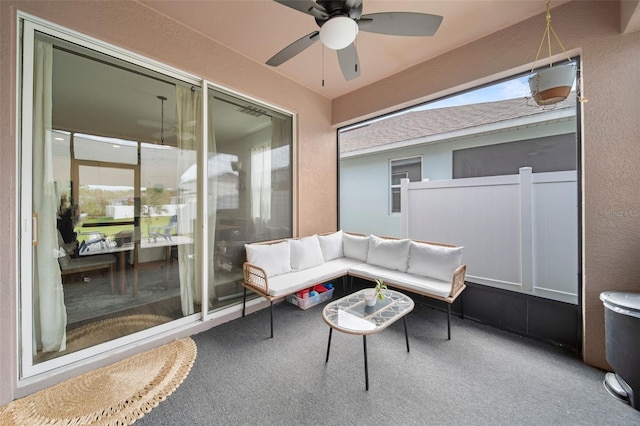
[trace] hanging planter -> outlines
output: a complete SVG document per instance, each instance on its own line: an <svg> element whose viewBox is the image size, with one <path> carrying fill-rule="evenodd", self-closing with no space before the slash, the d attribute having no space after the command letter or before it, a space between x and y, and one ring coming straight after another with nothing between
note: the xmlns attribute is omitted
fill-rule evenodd
<svg viewBox="0 0 640 426"><path fill-rule="evenodd" d="M543 69L530 76L529 83L531 95L537 104L541 106L555 104L566 99L570 93L576 76L576 63L558 65Z"/></svg>
<svg viewBox="0 0 640 426"><path fill-rule="evenodd" d="M550 1L546 1L546 26L541 43L536 56L529 80L531 95L537 105L542 106L553 105L566 99L570 93L576 77L577 70L577 66L575 62L571 62L571 58L567 55L567 59L569 63L562 64L554 66L552 61L551 38L552 33L565 54L568 54L551 25ZM534 73L536 63L546 40L547 44L549 57L549 67L541 69ZM581 102L586 102L581 93L577 96ZM577 89L581 92L581 86Z"/></svg>

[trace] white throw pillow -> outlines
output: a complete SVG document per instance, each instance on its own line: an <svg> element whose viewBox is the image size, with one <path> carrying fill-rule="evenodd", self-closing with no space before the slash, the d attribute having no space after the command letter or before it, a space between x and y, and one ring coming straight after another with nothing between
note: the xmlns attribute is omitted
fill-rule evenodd
<svg viewBox="0 0 640 426"><path fill-rule="evenodd" d="M412 274L425 276L448 282L452 280L453 273L457 267L462 264L462 253L463 247L446 247L411 241L410 248L409 259L407 272Z"/></svg>
<svg viewBox="0 0 640 426"><path fill-rule="evenodd" d="M406 272L411 240L407 239L397 240L385 239L372 235L370 235L369 246L367 259L366 263L404 272Z"/></svg>
<svg viewBox="0 0 640 426"><path fill-rule="evenodd" d="M324 261L329 261L334 259L344 257L343 248L343 231L341 230L334 233L326 235L318 235L318 238L323 255Z"/></svg>
<svg viewBox="0 0 640 426"><path fill-rule="evenodd" d="M291 266L292 270L304 270L324 263L323 253L317 235L313 235L313 236L289 240L291 256Z"/></svg>
<svg viewBox="0 0 640 426"><path fill-rule="evenodd" d="M290 252L289 241L279 242L281 243L269 244L245 244L247 258L247 262L264 269L268 277L283 274L291 271L290 258Z"/></svg>
<svg viewBox="0 0 640 426"><path fill-rule="evenodd" d="M369 237L365 236L357 236L344 233L343 236L343 249L344 257L346 257L366 262L367 258L369 243Z"/></svg>

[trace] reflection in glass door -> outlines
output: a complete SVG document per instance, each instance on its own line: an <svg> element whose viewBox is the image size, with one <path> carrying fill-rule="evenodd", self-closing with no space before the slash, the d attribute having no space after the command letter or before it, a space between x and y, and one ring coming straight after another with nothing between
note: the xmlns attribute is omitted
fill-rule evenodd
<svg viewBox="0 0 640 426"><path fill-rule="evenodd" d="M33 359L23 361L27 368L181 318L199 312L202 304L194 296L196 285L197 255L194 231L198 225L197 195L199 135L199 117L175 102L178 81L112 57L36 33L33 76L24 79L33 82L33 104L28 114L32 119L33 140L24 140L32 155L31 164L24 168L33 174L27 181L31 183L32 205L24 204L25 210L33 213L34 242L31 256L32 270L31 290L25 292L34 316L30 326L23 328L23 340L33 341L35 346L25 346ZM175 129L178 110L186 123L178 136ZM114 110L114 105L128 107L126 115ZM44 371L45 366L32 371Z"/></svg>

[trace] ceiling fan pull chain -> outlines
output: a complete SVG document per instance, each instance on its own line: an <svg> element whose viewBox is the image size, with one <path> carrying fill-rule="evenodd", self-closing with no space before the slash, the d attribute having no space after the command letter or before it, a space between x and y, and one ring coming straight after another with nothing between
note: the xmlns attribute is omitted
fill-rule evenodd
<svg viewBox="0 0 640 426"><path fill-rule="evenodd" d="M324 59L324 51L325 49L323 44L321 47L322 51L321 58L322 65L321 69L322 79L322 87L326 86L325 85L325 81L324 76L325 71L324 66L325 68Z"/></svg>
<svg viewBox="0 0 640 426"><path fill-rule="evenodd" d="M354 70L355 74L358 74L358 64L360 63L356 62L354 65ZM354 47L358 48L357 47L357 40L354 40Z"/></svg>

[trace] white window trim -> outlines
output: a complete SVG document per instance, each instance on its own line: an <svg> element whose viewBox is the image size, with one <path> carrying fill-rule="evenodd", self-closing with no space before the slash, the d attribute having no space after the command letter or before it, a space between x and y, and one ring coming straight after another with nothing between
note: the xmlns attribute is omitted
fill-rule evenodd
<svg viewBox="0 0 640 426"><path fill-rule="evenodd" d="M414 156L406 157L390 159L388 163L389 171L388 209L389 215L393 216L397 216L401 215L401 211L395 212L393 210L393 189L397 189L400 190L402 184L393 184L393 176L400 173L393 173L394 162L398 162L406 160L418 160L420 164L421 176L422 178L423 155L416 155ZM408 172L405 172L405 176L403 178L408 178Z"/></svg>

